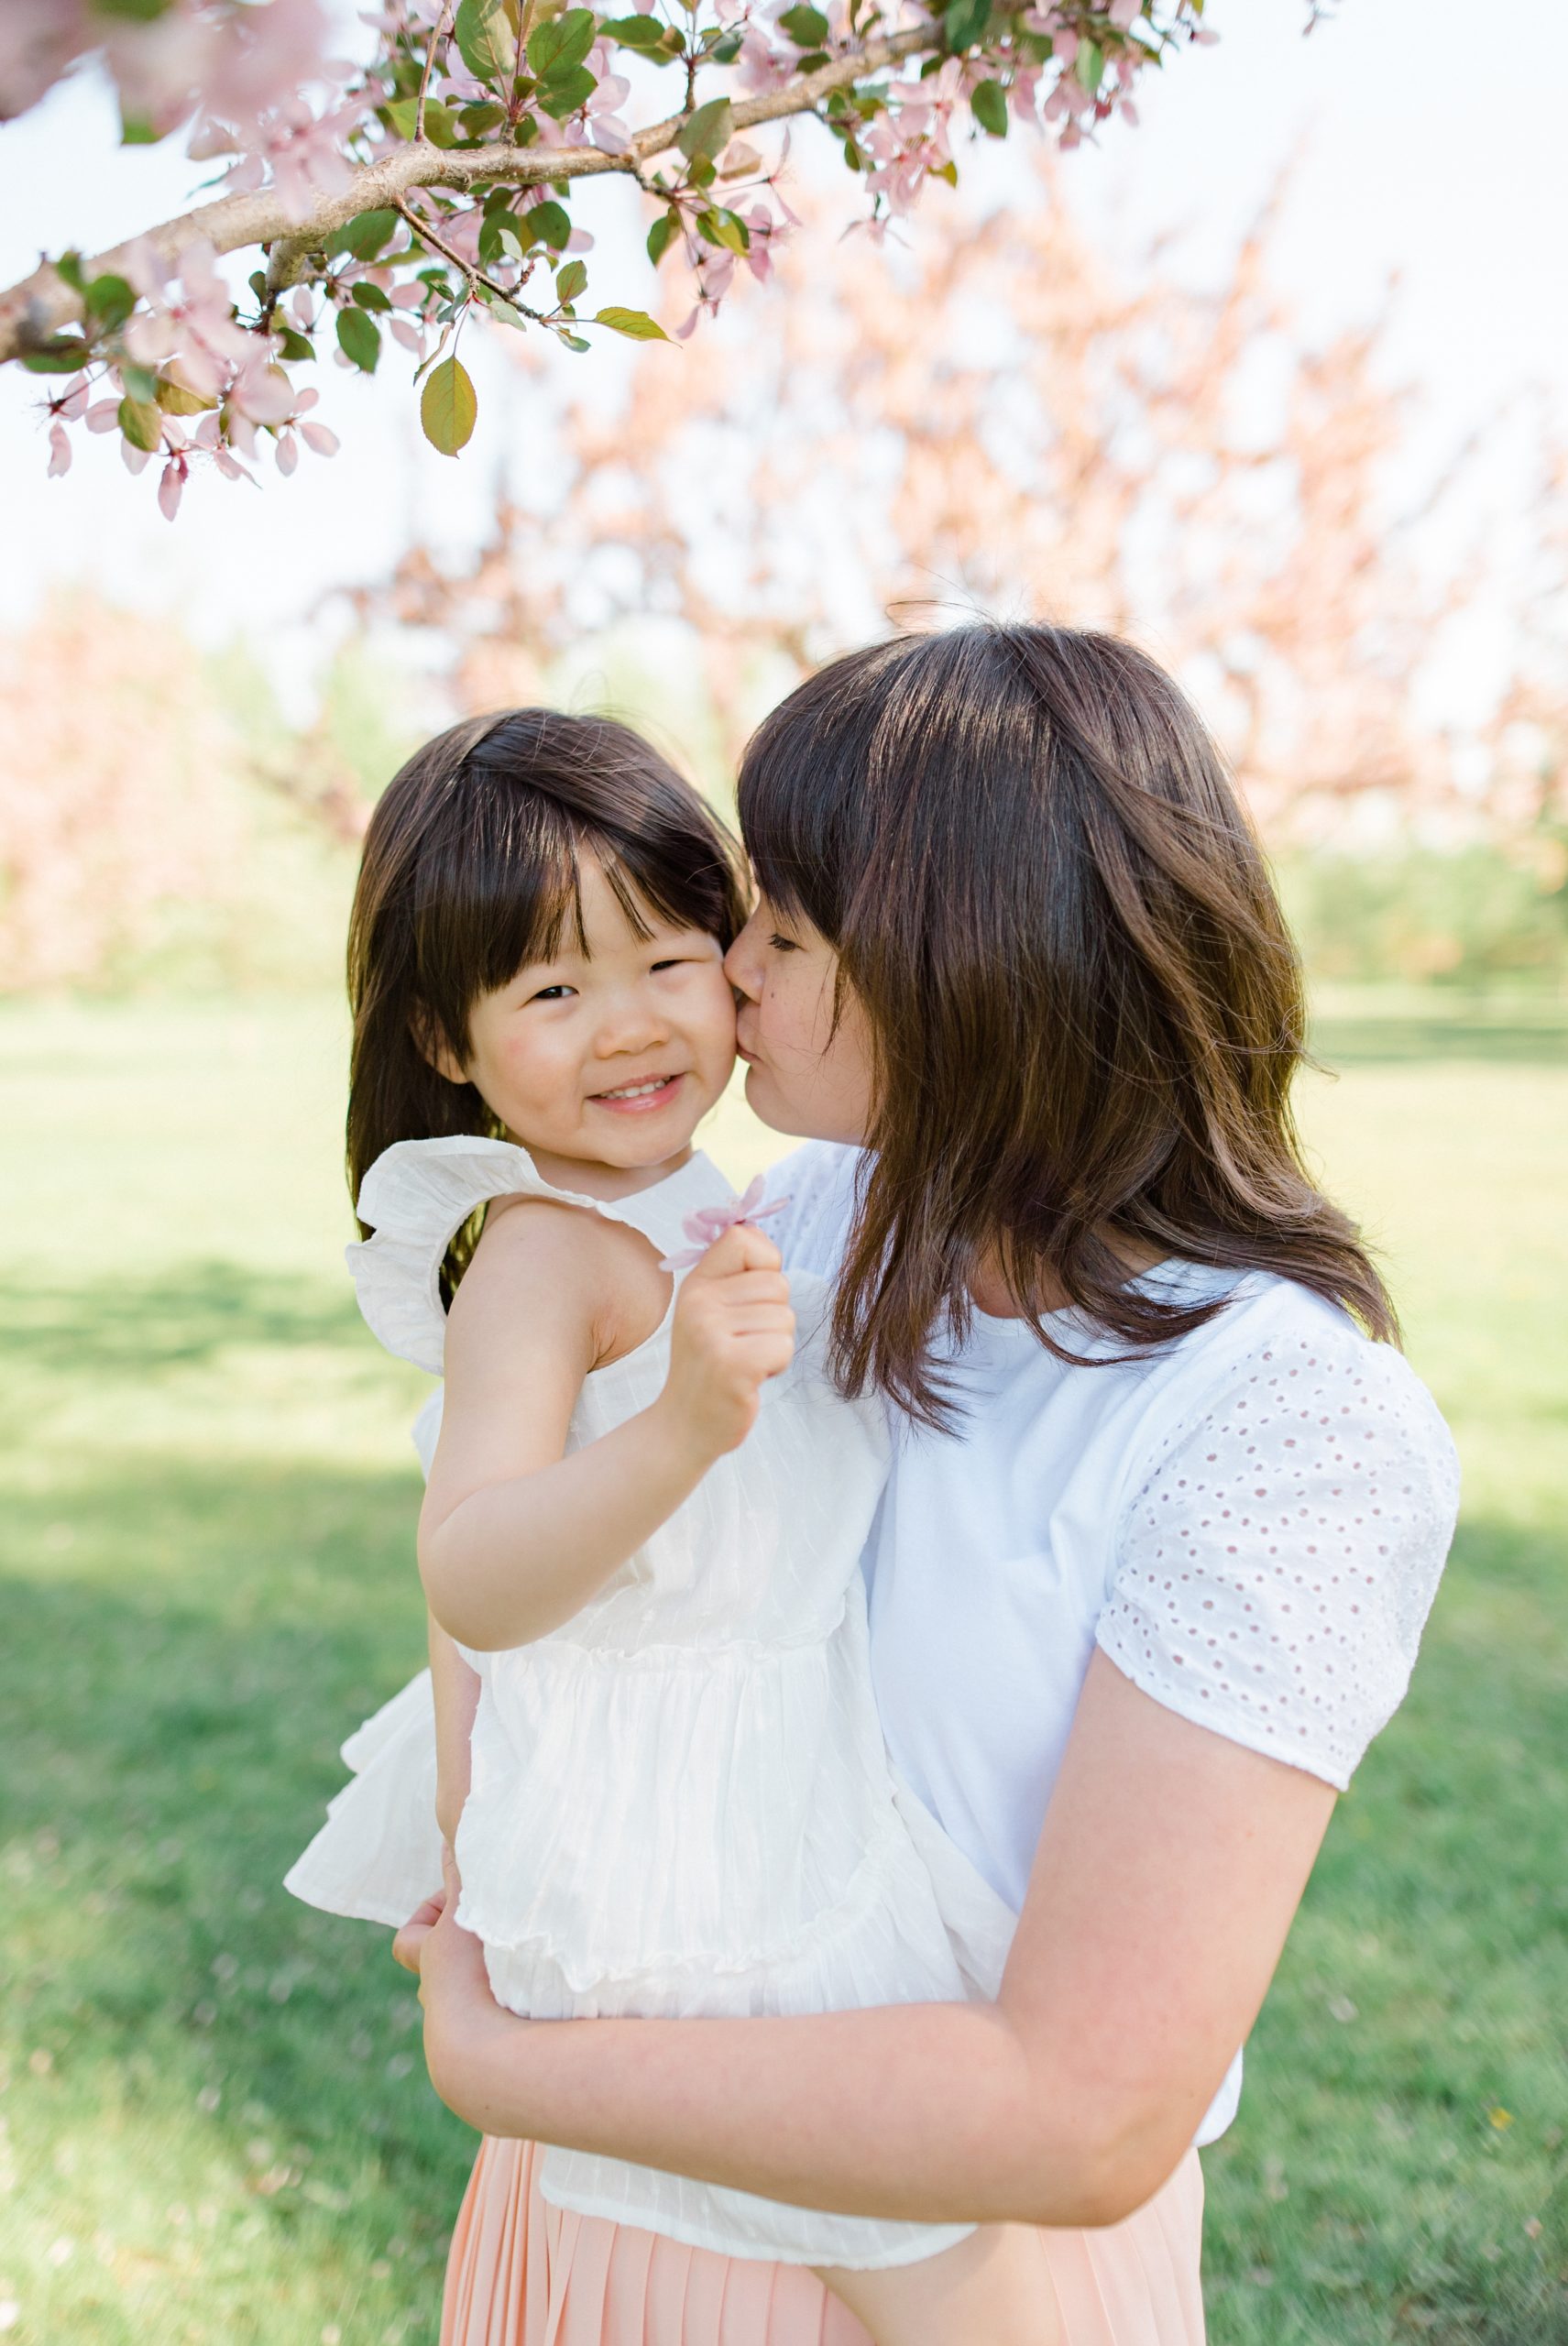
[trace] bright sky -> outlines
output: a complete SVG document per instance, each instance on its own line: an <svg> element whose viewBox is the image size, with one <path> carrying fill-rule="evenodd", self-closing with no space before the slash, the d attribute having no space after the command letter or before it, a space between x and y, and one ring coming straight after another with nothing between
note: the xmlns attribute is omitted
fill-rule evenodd
<svg viewBox="0 0 1568 2346"><path fill-rule="evenodd" d="M1418 381L1445 434L1492 414L1523 387L1541 384L1568 413L1561 222L1568 216L1568 65L1561 0L1512 0L1505 38L1475 0L1344 0L1341 14L1302 40L1300 0L1211 0L1220 45L1182 57L1140 101L1143 125L1066 162L1071 190L1133 242L1174 221L1190 225L1179 267L1202 269L1232 247L1279 167L1299 148L1302 158L1279 258L1284 285L1315 329L1367 314L1393 273L1400 279L1392 345L1400 371ZM307 612L332 586L381 575L414 530L457 546L479 538L503 463L526 460L526 391L481 362L474 367L488 405L471 446L455 464L424 446L402 362L370 383L322 368L323 409L345 444L330 463L304 455L291 481L265 469L260 491L207 477L192 482L175 526L157 513L151 473L130 479L113 439L78 440L75 466L65 481L46 482L36 382L14 367L0 371L0 623L16 623L52 580L82 580L116 598L171 610L208 640L243 634L282 674L307 673L318 645ZM26 273L41 247L98 249L181 208L199 172L173 151L118 148L104 92L89 79L61 88L30 115L0 128L0 282ZM642 264L629 251L612 298L649 300ZM773 293L746 286L748 330L765 334ZM913 225L916 237L940 236L942 192L934 189ZM1004 186L1009 158L991 145L979 167ZM584 384L604 359L556 360Z"/></svg>

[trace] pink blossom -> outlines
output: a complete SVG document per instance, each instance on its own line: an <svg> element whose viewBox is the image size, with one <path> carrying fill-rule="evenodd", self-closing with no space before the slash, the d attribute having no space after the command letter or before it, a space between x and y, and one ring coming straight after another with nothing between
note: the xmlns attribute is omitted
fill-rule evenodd
<svg viewBox="0 0 1568 2346"><path fill-rule="evenodd" d="M764 1203L765 1179L761 1174L755 1177L743 1194L727 1204L700 1208L683 1221L682 1230L691 1246L663 1258L659 1266L668 1273L694 1266L728 1231L743 1223L754 1224L782 1210L790 1200L783 1197Z"/></svg>
<svg viewBox="0 0 1568 2346"><path fill-rule="evenodd" d="M337 453L339 443L335 434L325 426L310 422L302 422L299 427L300 434L313 452L323 457L330 457Z"/></svg>
<svg viewBox="0 0 1568 2346"><path fill-rule="evenodd" d="M140 448L123 437L119 443L121 457L126 470L134 477L139 476L151 459L151 452Z"/></svg>
<svg viewBox="0 0 1568 2346"><path fill-rule="evenodd" d="M284 431L278 435L275 453L276 466L280 475L287 477L294 473L298 461L298 444L292 432Z"/></svg>
<svg viewBox="0 0 1568 2346"><path fill-rule="evenodd" d="M101 434L118 429L118 398L99 400L87 408L85 414L86 428L91 432Z"/></svg>
<svg viewBox="0 0 1568 2346"><path fill-rule="evenodd" d="M171 522L176 519L187 473L187 465L184 456L173 458L164 468L158 489L158 504L165 518Z"/></svg>
<svg viewBox="0 0 1568 2346"><path fill-rule="evenodd" d="M423 356L424 338L418 329L402 317L393 316L387 321L388 330L400 345L417 357Z"/></svg>
<svg viewBox="0 0 1568 2346"><path fill-rule="evenodd" d="M46 477L52 478L61 477L69 470L73 456L70 438L60 422L55 422L50 428L49 438L50 453Z"/></svg>

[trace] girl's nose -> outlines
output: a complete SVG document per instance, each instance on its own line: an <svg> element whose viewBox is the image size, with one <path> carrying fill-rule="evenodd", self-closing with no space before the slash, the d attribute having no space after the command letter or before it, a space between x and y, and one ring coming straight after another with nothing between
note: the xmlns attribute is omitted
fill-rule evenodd
<svg viewBox="0 0 1568 2346"><path fill-rule="evenodd" d="M600 1021L596 1036L597 1055L608 1058L643 1051L659 1046L668 1039L669 1021L659 1014L657 1004L641 994L625 998L608 1009Z"/></svg>

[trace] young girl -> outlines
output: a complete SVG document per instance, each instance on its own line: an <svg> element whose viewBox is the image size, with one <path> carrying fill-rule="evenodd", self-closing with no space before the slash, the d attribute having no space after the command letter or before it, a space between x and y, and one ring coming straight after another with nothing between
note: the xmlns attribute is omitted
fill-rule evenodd
<svg viewBox="0 0 1568 2346"><path fill-rule="evenodd" d="M389 1349L445 1377L417 1433L429 1478L418 1548L430 1609L434 1730L418 1682L348 1748L359 1770L288 1884L328 1909L399 1922L433 1885L433 1852L411 1820L434 1749L433 1813L455 1847L463 1922L480 1937L497 2000L532 2018L785 2014L994 1993L1012 1924L1004 1906L892 1778L872 1696L859 1562L887 1469L881 1407L840 1399L825 1369L827 1285L781 1276L778 1255L691 1139L732 1071L736 1014L721 959L745 915L729 841L696 797L639 738L616 724L526 709L455 727L410 761L379 803L367 838L350 941L355 1023L348 1154L367 1241L349 1252L364 1315ZM1029 2233L822 2214L600 2156L563 2151L546 2159L542 2187L554 2205L662 2231L694 2246L818 2267L885 2346L1048 2346L1057 2334L1050 2279Z"/></svg>

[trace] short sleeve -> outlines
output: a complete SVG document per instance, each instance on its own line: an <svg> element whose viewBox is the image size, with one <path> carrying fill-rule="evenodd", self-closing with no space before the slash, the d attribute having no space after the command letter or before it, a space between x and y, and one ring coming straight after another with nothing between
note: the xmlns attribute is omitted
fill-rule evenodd
<svg viewBox="0 0 1568 2346"><path fill-rule="evenodd" d="M1458 1467L1448 1430L1425 1389L1398 1353L1364 1339L1348 1322L1275 1339L1236 1363L1144 1481L1124 1518L1115 1578L1096 1633L1102 1649L1144 1692L1186 1718L1344 1788L1364 1752L1402 1701L1452 1537L1458 1502Z"/></svg>

